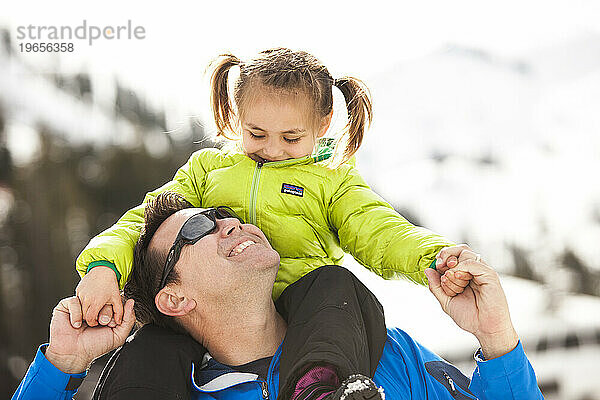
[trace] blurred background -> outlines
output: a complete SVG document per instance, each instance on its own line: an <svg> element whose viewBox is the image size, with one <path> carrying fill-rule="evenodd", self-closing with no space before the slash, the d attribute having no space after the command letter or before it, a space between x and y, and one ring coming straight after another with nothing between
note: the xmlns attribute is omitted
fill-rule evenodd
<svg viewBox="0 0 600 400"><path fill-rule="evenodd" d="M165 183L194 150L215 145L204 68L213 57L228 51L243 59L269 47L280 46L309 51L326 64L333 76L352 75L364 80L373 93L375 121L358 155L358 166L369 184L410 221L472 246L501 273L515 323L546 399L600 400L600 381L594 376L600 357L600 202L600 4L595 1L506 1L493 3L469 1L395 2L326 2L306 1L296 4L267 1L219 4L176 2L166 7L140 2L89 4L78 2L3 2L0 30L0 395L7 399L17 387L40 343L47 341L50 312L59 299L72 294L79 279L73 262L90 238L112 224L127 209L142 202L144 193ZM399 326L470 375L475 365L471 357L478 344L445 316L427 290L403 281L382 281L347 257L345 264L362 278L383 302L389 326ZM129 24L144 27L144 39L94 40L52 40L74 44L74 52L26 52L21 45L45 41L19 38L19 26L80 26L84 22L102 27ZM337 88L333 132L346 122L343 99ZM99 366L93 367L77 398L89 398Z"/></svg>

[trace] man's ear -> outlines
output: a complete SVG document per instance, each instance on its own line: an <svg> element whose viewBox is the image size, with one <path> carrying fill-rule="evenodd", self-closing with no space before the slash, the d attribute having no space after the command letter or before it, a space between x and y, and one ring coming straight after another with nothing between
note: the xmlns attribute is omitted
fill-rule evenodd
<svg viewBox="0 0 600 400"><path fill-rule="evenodd" d="M169 316L185 316L197 306L196 301L186 296L183 292L176 290L168 285L164 288L155 296L155 304L158 310L162 313Z"/></svg>
<svg viewBox="0 0 600 400"><path fill-rule="evenodd" d="M322 119L317 137L319 138L324 136L328 129L331 123L333 111L333 109L329 114Z"/></svg>

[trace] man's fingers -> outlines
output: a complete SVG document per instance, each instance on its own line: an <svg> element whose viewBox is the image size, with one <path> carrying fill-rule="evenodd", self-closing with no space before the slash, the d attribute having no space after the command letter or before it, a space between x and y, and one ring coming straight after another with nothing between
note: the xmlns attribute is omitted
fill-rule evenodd
<svg viewBox="0 0 600 400"><path fill-rule="evenodd" d="M69 315L70 322L73 328L80 328L82 324L83 312L82 314L81 303L77 297L71 297L60 302L63 303L63 301Z"/></svg>
<svg viewBox="0 0 600 400"><path fill-rule="evenodd" d="M110 304L105 304L100 311L98 315L98 320L99 324L104 325L108 325L113 317L113 306Z"/></svg>
<svg viewBox="0 0 600 400"><path fill-rule="evenodd" d="M428 279L428 285L431 292L441 305L444 305L447 298L447 296L441 286L441 275L436 271L430 268L425 269L425 274Z"/></svg>
<svg viewBox="0 0 600 400"><path fill-rule="evenodd" d="M114 314L112 316L117 324L121 324L122 323L123 315L123 305L120 293L112 298L112 309Z"/></svg>
<svg viewBox="0 0 600 400"><path fill-rule="evenodd" d="M446 296L451 297L452 297L456 296L456 292L455 294L452 290L448 288L446 284L442 281L441 286L442 289Z"/></svg>
<svg viewBox="0 0 600 400"><path fill-rule="evenodd" d="M63 298L65 299L61 299L57 305L55 307L53 311L53 313L56 312L63 312L67 313L68 312L68 308L67 303L70 298Z"/></svg>

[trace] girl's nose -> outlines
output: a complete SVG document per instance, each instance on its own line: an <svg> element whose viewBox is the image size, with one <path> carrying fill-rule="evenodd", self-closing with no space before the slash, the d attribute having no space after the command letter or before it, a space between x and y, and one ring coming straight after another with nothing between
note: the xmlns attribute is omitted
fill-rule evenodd
<svg viewBox="0 0 600 400"><path fill-rule="evenodd" d="M282 148L276 145L267 145L263 150L263 152L269 159L274 160L280 159L283 153L283 152Z"/></svg>
<svg viewBox="0 0 600 400"><path fill-rule="evenodd" d="M279 141L279 137L270 137L263 149L263 154L271 160L277 160L281 158L283 154L283 149Z"/></svg>

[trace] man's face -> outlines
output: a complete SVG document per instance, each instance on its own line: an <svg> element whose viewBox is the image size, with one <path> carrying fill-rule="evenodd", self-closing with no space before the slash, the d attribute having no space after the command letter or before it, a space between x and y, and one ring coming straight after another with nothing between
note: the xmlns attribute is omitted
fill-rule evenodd
<svg viewBox="0 0 600 400"><path fill-rule="evenodd" d="M243 289L252 289L253 283L260 283L259 287L272 286L279 263L279 255L272 247L260 229L250 224L241 224L235 217L225 219L217 219L217 226L215 230L192 245L184 245L175 268L179 275L182 288L200 300L213 296L217 298L224 298L229 294L234 294ZM202 209L188 208L177 212L163 222L151 240L150 248L156 248L165 254L172 245L183 223Z"/></svg>

